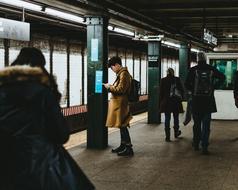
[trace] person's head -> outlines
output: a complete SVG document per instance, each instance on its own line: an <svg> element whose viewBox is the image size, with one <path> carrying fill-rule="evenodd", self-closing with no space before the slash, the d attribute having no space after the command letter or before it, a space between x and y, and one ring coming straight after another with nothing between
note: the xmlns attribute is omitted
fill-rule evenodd
<svg viewBox="0 0 238 190"><path fill-rule="evenodd" d="M11 64L12 66L17 65L28 65L32 67L39 67L44 68L44 67L46 63L43 53L39 49L32 47L25 47L23 48L22 48L15 61Z"/></svg>
<svg viewBox="0 0 238 190"><path fill-rule="evenodd" d="M116 56L112 57L111 57L108 62L108 68L111 68L115 73L119 71L122 66L121 58Z"/></svg>
<svg viewBox="0 0 238 190"><path fill-rule="evenodd" d="M167 76L174 76L174 70L172 68L168 68L167 72Z"/></svg>
<svg viewBox="0 0 238 190"><path fill-rule="evenodd" d="M206 63L206 56L204 52L199 52L197 56L198 57L198 61L199 65L201 63Z"/></svg>

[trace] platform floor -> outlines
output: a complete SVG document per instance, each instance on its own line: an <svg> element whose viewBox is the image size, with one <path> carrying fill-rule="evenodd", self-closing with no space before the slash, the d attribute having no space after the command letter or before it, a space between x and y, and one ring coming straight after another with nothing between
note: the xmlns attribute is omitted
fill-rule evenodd
<svg viewBox="0 0 238 190"><path fill-rule="evenodd" d="M111 154L111 148L119 145L119 131L112 131L109 135L109 147L104 150L90 150L86 149L86 144L82 141L79 145L75 144L68 149L74 158L95 185L98 190L238 190L238 121L213 121L211 129L211 139L209 149L211 153L207 156L203 155L199 152L194 152L191 145L192 137L192 122L187 126L181 126L182 132L181 138L177 139L172 138L172 142L169 143L164 141L164 136L163 123L159 125L147 125L146 119L139 119L133 123L130 130L135 154L132 158L119 157L115 154ZM140 118L144 118L147 116L142 114Z"/></svg>

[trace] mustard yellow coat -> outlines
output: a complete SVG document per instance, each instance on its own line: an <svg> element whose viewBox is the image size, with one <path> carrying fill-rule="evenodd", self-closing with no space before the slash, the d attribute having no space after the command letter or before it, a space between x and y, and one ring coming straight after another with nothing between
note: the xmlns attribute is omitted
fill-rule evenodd
<svg viewBox="0 0 238 190"><path fill-rule="evenodd" d="M131 77L126 67L122 67L117 73L117 77L112 86L111 84L108 90L111 92L111 97L109 102L107 118L106 125L108 127L112 127L119 128L123 126L128 126L130 121L132 118L131 114L129 111L128 99L128 95L127 95L129 90L131 81Z"/></svg>

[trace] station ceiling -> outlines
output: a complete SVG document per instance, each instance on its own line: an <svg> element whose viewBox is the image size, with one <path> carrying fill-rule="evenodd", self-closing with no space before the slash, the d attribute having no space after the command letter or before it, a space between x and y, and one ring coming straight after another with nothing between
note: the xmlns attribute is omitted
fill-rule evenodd
<svg viewBox="0 0 238 190"><path fill-rule="evenodd" d="M134 19L150 25L152 31L158 30L163 33L167 33L179 37L184 37L188 40L192 40L196 41L202 39L203 28L206 28L214 34L218 39L218 43L229 42L237 42L238 34L238 0L156 0L87 0L78 0L78 2L90 3L91 2L98 4L103 7L109 9L116 19L120 15L128 16L129 19L125 19L132 23Z"/></svg>
<svg viewBox="0 0 238 190"><path fill-rule="evenodd" d="M134 30L142 34L165 34L166 37L180 41L189 42L193 44L206 47L211 45L204 43L202 38L204 28L208 29L218 39L218 43L238 43L238 0L25 0L27 1L64 10L84 16L89 15L103 15L108 16L110 24L125 27L123 28ZM32 12L27 12L27 18L34 17L36 19L44 17L40 14L36 17ZM77 25L78 29L86 27L81 25ZM2 12L7 11L3 6ZM72 27L69 22L68 24L70 30ZM15 11L14 14L18 10L10 9ZM54 23L51 19L49 22Z"/></svg>
<svg viewBox="0 0 238 190"><path fill-rule="evenodd" d="M174 28L179 33L187 33L200 38L203 33L203 28L207 28L216 35L219 41L223 41L227 37L230 35L238 36L238 1L236 0L183 0L158 0L160 1L146 0L131 1L125 0L120 0L115 2L117 2L124 6L136 11L147 17L154 19L154 20L162 23L161 26L165 25Z"/></svg>

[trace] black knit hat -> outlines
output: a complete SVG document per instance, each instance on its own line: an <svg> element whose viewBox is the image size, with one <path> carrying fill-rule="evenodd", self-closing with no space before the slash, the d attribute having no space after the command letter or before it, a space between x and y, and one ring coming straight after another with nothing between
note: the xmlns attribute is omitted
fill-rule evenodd
<svg viewBox="0 0 238 190"><path fill-rule="evenodd" d="M110 68L110 67L115 65L116 64L122 65L121 58L117 56L113 56L115 57L111 57L108 62L108 68Z"/></svg>

